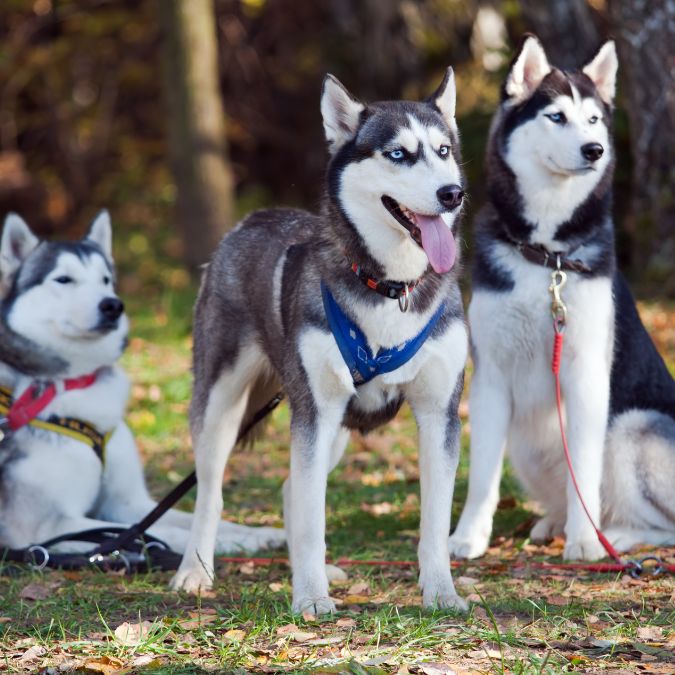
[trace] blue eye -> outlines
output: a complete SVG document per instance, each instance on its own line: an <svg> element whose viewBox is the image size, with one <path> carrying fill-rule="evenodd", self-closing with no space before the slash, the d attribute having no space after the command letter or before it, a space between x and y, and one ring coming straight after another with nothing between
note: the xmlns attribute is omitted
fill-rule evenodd
<svg viewBox="0 0 675 675"><path fill-rule="evenodd" d="M404 159L407 153L402 149L399 148L394 150L387 153L386 154L389 158L395 161L399 161Z"/></svg>
<svg viewBox="0 0 675 675"><path fill-rule="evenodd" d="M556 124L564 124L567 120L566 116L561 112L557 112L544 115L549 119Z"/></svg>
<svg viewBox="0 0 675 675"><path fill-rule="evenodd" d="M104 285L108 285L110 282L110 278L109 276L105 276L104 275L103 280Z"/></svg>
<svg viewBox="0 0 675 675"><path fill-rule="evenodd" d="M73 278L69 276L63 275L54 279L54 281L60 284L64 284L73 283Z"/></svg>
<svg viewBox="0 0 675 675"><path fill-rule="evenodd" d="M598 123L597 122L599 118L597 117L599 116L594 115L589 119L589 123L592 124Z"/></svg>
<svg viewBox="0 0 675 675"><path fill-rule="evenodd" d="M449 154L450 150L449 146L445 145L443 145L439 147L438 153L440 157L447 157Z"/></svg>

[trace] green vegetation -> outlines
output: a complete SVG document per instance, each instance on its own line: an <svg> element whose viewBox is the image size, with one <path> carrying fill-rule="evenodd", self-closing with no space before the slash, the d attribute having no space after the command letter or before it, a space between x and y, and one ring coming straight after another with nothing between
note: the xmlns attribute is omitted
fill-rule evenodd
<svg viewBox="0 0 675 675"><path fill-rule="evenodd" d="M672 672L674 639L673 578L634 580L627 577L536 570L522 565L535 560L560 560L561 541L535 548L525 539L534 516L510 474L505 475L493 546L485 561L463 564L454 571L459 590L474 602L469 617L420 610L415 566L344 566L349 579L331 587L340 611L333 617L315 620L290 615L289 571L284 564L221 563L216 588L199 599L167 592L167 572L129 578L89 571L32 573L0 578L0 669L7 672L192 673L300 670L306 672L393 673L495 672L542 673L615 671L657 673ZM406 410L386 429L366 437L354 436L345 460L330 478L328 497L328 544L330 557L369 560L415 560L419 511L414 423ZM185 418L190 390L190 320L194 291L190 284L149 297L129 296L134 336L123 362L134 382L129 417L146 462L149 485L159 497L193 468ZM233 452L224 487L226 518L250 524L281 525L281 486L287 470L288 412L284 406L273 415L265 438L252 449ZM652 302L640 307L659 344L675 366L675 307ZM464 432L464 455L456 489L455 518L466 493L466 448L468 437ZM180 506L191 509L195 495L189 495ZM264 557L286 556L283 550ZM673 550L662 552L673 560Z"/></svg>

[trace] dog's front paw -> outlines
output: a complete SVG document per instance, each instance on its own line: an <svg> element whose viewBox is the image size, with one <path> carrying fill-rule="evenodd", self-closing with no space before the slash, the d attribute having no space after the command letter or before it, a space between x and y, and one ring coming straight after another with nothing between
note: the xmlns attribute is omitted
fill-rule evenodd
<svg viewBox="0 0 675 675"><path fill-rule="evenodd" d="M213 584L213 577L200 565L199 567L179 568L170 582L170 588L175 591L183 591L193 594L197 594L202 591L212 588Z"/></svg>
<svg viewBox="0 0 675 675"><path fill-rule="evenodd" d="M454 589L448 589L443 591L431 590L427 591L426 588L423 593L423 606L428 609L438 609L453 610L464 613L468 611L468 602L458 595Z"/></svg>
<svg viewBox="0 0 675 675"><path fill-rule="evenodd" d="M545 543L557 536L562 536L564 533L564 525L549 517L545 516L538 520L530 531L530 540L534 543Z"/></svg>
<svg viewBox="0 0 675 675"><path fill-rule="evenodd" d="M565 546L563 556L565 560L584 560L589 561L601 559L607 555L604 548L598 540L594 538L593 539L577 540L572 541L568 540Z"/></svg>
<svg viewBox="0 0 675 675"><path fill-rule="evenodd" d="M331 598L326 596L322 597L306 597L302 597L294 598L292 605L292 612L299 614L307 612L317 616L334 613L336 610L335 602Z"/></svg>
<svg viewBox="0 0 675 675"><path fill-rule="evenodd" d="M455 532L449 539L449 549L451 557L461 559L473 559L481 556L486 552L489 542L489 536L476 535L468 536L464 536L459 532Z"/></svg>

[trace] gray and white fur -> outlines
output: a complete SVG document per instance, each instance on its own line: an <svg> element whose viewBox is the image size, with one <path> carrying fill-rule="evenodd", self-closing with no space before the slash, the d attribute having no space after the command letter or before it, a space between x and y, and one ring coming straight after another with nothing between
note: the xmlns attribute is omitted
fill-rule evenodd
<svg viewBox="0 0 675 675"><path fill-rule="evenodd" d="M421 489L420 583L425 607L466 608L466 603L456 594L450 572L447 542L453 486L458 458L460 426L457 411L468 347L456 266L451 270L462 194L453 74L450 68L439 90L426 102L387 102L365 105L354 99L334 77L326 77L320 105L331 156L327 173L327 193L320 216L287 208L252 213L223 239L204 276L194 318L194 391L190 417L199 480L196 513L191 540L172 587L194 592L213 585L215 517L221 505L220 479L240 426L282 385L291 407L290 476L284 487L284 514L293 576L293 611L333 612L325 566L325 500L327 476L343 455L351 428L368 431L390 420L407 399L419 426ZM325 283L345 313L362 329L373 352L400 344L418 334L442 303L446 309L424 347L406 365L356 388L327 323L322 303L321 282ZM402 313L396 300L381 296L365 286L349 267L353 261L375 278L409 282L421 278L411 295L409 312Z"/></svg>
<svg viewBox="0 0 675 675"><path fill-rule="evenodd" d="M565 559L593 560L605 554L574 490L564 458L557 414L551 363L554 334L550 309L551 269L530 262L518 251L518 242L536 244L587 264L590 273L569 272L562 293L568 312L561 371L567 437L580 489L593 517L619 551L641 544L674 544L675 538L675 384L642 324L626 281L616 269L611 201L614 154L612 143L612 109L618 63L613 41L606 42L591 61L578 71L564 72L550 65L540 41L529 35L515 59L504 85L502 101L493 121L487 155L489 203L478 216L475 229L476 252L469 318L475 372L470 391L471 457L468 499L449 546L456 556L472 558L483 555L489 543L504 453L508 451L515 472L530 495L540 503L546 513L530 533L535 542L565 533Z"/></svg>
<svg viewBox="0 0 675 675"><path fill-rule="evenodd" d="M80 241L55 243L39 240L19 216L12 214L5 220L0 247L0 271L5 287L0 308L3 322L19 340L31 342L39 354L53 353L64 365L59 378L54 378L52 369L27 374L22 356L17 363L0 361L0 385L12 391L16 400L35 380L55 382L59 394L38 416L47 421L51 416L75 418L93 425L100 434L112 434L106 446L104 465L87 443L55 432L27 425L7 435L0 443L0 546L23 548L63 534L112 525L125 527L137 522L155 506L145 486L140 459L132 433L124 421L129 388L128 378L116 364L127 342L128 323L123 306L115 291L109 214L103 210L94 221L87 236ZM283 543L285 536L280 528L254 528L217 521L217 549L223 552L253 550ZM169 511L149 531L181 553L185 549L192 517L187 512ZM96 371L96 383L85 389L63 391L62 378L78 377Z"/></svg>

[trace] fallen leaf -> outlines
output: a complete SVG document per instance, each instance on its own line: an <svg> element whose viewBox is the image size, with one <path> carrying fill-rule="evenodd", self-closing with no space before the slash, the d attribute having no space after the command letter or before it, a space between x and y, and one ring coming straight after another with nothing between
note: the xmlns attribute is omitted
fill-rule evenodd
<svg viewBox="0 0 675 675"><path fill-rule="evenodd" d="M149 654L142 654L133 659L130 665L137 668L140 667L148 667L152 668L160 665L160 660L154 656Z"/></svg>
<svg viewBox="0 0 675 675"><path fill-rule="evenodd" d="M268 585L269 589L274 592L278 592L282 590L284 586L282 583L277 582L273 582Z"/></svg>
<svg viewBox="0 0 675 675"><path fill-rule="evenodd" d="M206 614L208 615L195 616L191 618L179 620L177 623L182 629L188 631L197 629L218 619L217 615Z"/></svg>
<svg viewBox="0 0 675 675"><path fill-rule="evenodd" d="M353 618L344 617L346 618L341 618L336 621L336 627L345 628L352 628L356 627L357 623Z"/></svg>
<svg viewBox="0 0 675 675"><path fill-rule="evenodd" d="M468 586L475 585L480 583L478 579L468 576L459 576L455 581L455 583L461 586Z"/></svg>
<svg viewBox="0 0 675 675"><path fill-rule="evenodd" d="M302 643L307 642L312 639L317 638L317 633L301 631L299 630L292 633L291 637L295 642Z"/></svg>
<svg viewBox="0 0 675 675"><path fill-rule="evenodd" d="M246 633L244 630L236 629L233 629L226 631L223 637L231 641L236 642L240 642L246 637Z"/></svg>
<svg viewBox="0 0 675 675"><path fill-rule="evenodd" d="M105 675L112 675L116 673L120 673L124 667L124 662L116 657L108 656L101 656L94 659L88 659L84 664L84 670L88 672L102 673Z"/></svg>
<svg viewBox="0 0 675 675"><path fill-rule="evenodd" d="M8 623L12 621L12 618L10 617L0 617L0 624Z"/></svg>
<svg viewBox="0 0 675 675"><path fill-rule="evenodd" d="M370 595L370 587L368 583L364 582L357 582L350 587L347 591L348 595Z"/></svg>
<svg viewBox="0 0 675 675"><path fill-rule="evenodd" d="M299 630L297 625L293 624L287 624L276 629L276 634L282 636L288 635L294 632Z"/></svg>
<svg viewBox="0 0 675 675"><path fill-rule="evenodd" d="M23 663L30 661L35 660L43 656L47 652L46 648L40 645L34 645L24 652L22 656L18 660Z"/></svg>
<svg viewBox="0 0 675 675"><path fill-rule="evenodd" d="M309 610L305 610L302 614L302 618L307 622L309 622L316 621L317 617L315 613Z"/></svg>
<svg viewBox="0 0 675 675"><path fill-rule="evenodd" d="M318 646L328 646L338 644L345 640L345 636L335 636L333 637L319 637L312 639L307 640L306 643L307 645Z"/></svg>
<svg viewBox="0 0 675 675"><path fill-rule="evenodd" d="M447 664L436 662L427 662L425 663L421 663L415 664L419 667L420 671L426 675L455 675L456 671L452 667Z"/></svg>
<svg viewBox="0 0 675 675"><path fill-rule="evenodd" d="M48 598L52 595L52 589L46 585L35 583L30 583L22 589L20 596L22 599L29 600L40 600Z"/></svg>
<svg viewBox="0 0 675 675"><path fill-rule="evenodd" d="M565 606L569 604L570 600L560 595L552 595L545 598L546 602L551 605L558 606Z"/></svg>
<svg viewBox="0 0 675 675"><path fill-rule="evenodd" d="M637 628L636 634L639 639L644 640L648 642L662 642L664 638L663 633L663 629L658 626L641 626Z"/></svg>
<svg viewBox="0 0 675 675"><path fill-rule="evenodd" d="M342 599L345 604L361 604L370 602L370 597L365 595L347 595Z"/></svg>
<svg viewBox="0 0 675 675"><path fill-rule="evenodd" d="M118 626L114 632L115 640L119 643L125 646L137 646L147 639L149 631L153 624L147 620L139 623L133 623L125 622Z"/></svg>
<svg viewBox="0 0 675 675"><path fill-rule="evenodd" d="M246 575L253 575L255 572L255 564L251 562L247 562L239 566L239 573Z"/></svg>

